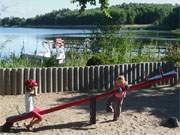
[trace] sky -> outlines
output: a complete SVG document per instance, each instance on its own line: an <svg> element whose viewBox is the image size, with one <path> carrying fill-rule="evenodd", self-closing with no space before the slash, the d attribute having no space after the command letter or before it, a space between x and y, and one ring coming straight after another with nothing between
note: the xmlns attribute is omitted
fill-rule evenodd
<svg viewBox="0 0 180 135"><path fill-rule="evenodd" d="M71 0L0 0L0 18L13 16L18 17L22 17L27 18L32 17L50 12L54 10L60 10L58 9L68 8L72 10L74 9L78 9L80 8L76 3L74 4L71 3ZM110 0L110 5L115 5L125 3L161 3L161 4L165 3L176 4L180 4L180 0ZM88 5L88 8L94 8L99 6L100 5L94 6L92 6Z"/></svg>

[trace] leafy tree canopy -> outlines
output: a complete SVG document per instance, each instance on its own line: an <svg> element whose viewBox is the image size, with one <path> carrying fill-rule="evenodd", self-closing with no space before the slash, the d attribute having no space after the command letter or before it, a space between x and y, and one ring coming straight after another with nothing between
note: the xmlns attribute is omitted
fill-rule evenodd
<svg viewBox="0 0 180 135"><path fill-rule="evenodd" d="M72 0L72 3L78 3L81 8L80 7L80 12L83 12L85 10L86 6L88 3L92 5L96 5L97 3L97 2L101 5L101 9L102 11L106 16L111 17L108 11L109 4L109 0Z"/></svg>

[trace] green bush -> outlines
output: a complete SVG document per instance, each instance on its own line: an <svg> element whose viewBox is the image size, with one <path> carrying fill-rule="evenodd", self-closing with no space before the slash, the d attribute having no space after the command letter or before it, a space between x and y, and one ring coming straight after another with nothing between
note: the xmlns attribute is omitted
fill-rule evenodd
<svg viewBox="0 0 180 135"><path fill-rule="evenodd" d="M87 62L86 66L96 65L100 65L104 64L102 59L97 56L94 56L90 58Z"/></svg>
<svg viewBox="0 0 180 135"><path fill-rule="evenodd" d="M180 64L180 48L173 47L172 46L169 50L168 54L161 59L161 60L166 61L173 61L176 62L179 66Z"/></svg>
<svg viewBox="0 0 180 135"><path fill-rule="evenodd" d="M16 56L13 54L11 54L10 57L6 58L0 59L0 68L16 68L31 67L41 67L41 62L38 60L34 58L35 59L29 59L21 57Z"/></svg>
<svg viewBox="0 0 180 135"><path fill-rule="evenodd" d="M55 57L51 57L47 59L43 62L43 66L48 67L53 67L54 66L55 67L59 65L58 61Z"/></svg>

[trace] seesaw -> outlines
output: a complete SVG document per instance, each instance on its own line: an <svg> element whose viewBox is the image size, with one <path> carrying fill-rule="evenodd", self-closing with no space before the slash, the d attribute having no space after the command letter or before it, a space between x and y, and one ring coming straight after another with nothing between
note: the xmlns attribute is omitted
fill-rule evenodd
<svg viewBox="0 0 180 135"><path fill-rule="evenodd" d="M38 111L39 114L43 115L57 111L63 109L74 106L78 106L84 104L90 104L90 124L95 124L96 122L96 100L98 100L102 99L106 97L108 97L117 92L112 90L107 92L106 92L102 94L97 95L85 98L75 101L58 105L47 109L41 110ZM137 84L133 85L132 86L128 88L127 92L129 92L140 89L141 88L147 87L151 86L151 85L159 82L168 80L176 77L176 72L174 71L170 71L172 72L163 73L159 75L153 76L155 77L148 78L144 81ZM8 132L13 125L15 123L19 121L25 120L33 117L33 115L30 111L30 113L24 113L19 115L11 116L7 118L5 123L2 127L2 131L7 132ZM123 93L123 91L121 94L122 97Z"/></svg>

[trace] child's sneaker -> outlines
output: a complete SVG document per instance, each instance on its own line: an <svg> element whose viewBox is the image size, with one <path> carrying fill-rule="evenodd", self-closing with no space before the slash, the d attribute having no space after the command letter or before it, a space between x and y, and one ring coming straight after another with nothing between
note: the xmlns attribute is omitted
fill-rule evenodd
<svg viewBox="0 0 180 135"><path fill-rule="evenodd" d="M114 111L113 107L111 106L107 106L106 108L106 112L110 112L113 113Z"/></svg>
<svg viewBox="0 0 180 135"><path fill-rule="evenodd" d="M29 125L27 125L25 124L26 129L29 131L33 131L33 127Z"/></svg>
<svg viewBox="0 0 180 135"><path fill-rule="evenodd" d="M117 118L113 118L113 121L117 121L119 119Z"/></svg>

